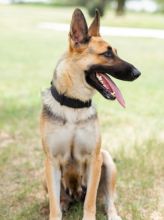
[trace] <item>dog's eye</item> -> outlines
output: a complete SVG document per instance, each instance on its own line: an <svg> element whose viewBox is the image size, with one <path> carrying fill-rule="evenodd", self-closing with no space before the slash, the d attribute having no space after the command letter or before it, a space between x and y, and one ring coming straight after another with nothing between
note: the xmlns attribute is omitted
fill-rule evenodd
<svg viewBox="0 0 164 220"><path fill-rule="evenodd" d="M109 50L105 52L104 51L103 55L108 58L113 57L113 53L112 50Z"/></svg>

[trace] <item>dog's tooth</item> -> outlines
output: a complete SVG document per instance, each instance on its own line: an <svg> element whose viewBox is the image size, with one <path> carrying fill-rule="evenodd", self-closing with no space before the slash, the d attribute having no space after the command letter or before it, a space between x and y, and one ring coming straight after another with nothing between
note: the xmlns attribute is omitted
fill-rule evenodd
<svg viewBox="0 0 164 220"><path fill-rule="evenodd" d="M114 96L115 96L115 92L110 93Z"/></svg>
<svg viewBox="0 0 164 220"><path fill-rule="evenodd" d="M96 74L97 79L101 82L102 85L106 88L105 84L104 84L102 76L98 74Z"/></svg>
<svg viewBox="0 0 164 220"><path fill-rule="evenodd" d="M99 75L98 78L101 82L102 78L101 75L100 77Z"/></svg>
<svg viewBox="0 0 164 220"><path fill-rule="evenodd" d="M103 83L103 81L101 77L97 77L100 82Z"/></svg>
<svg viewBox="0 0 164 220"><path fill-rule="evenodd" d="M98 74L96 74L96 77L101 81L102 80L102 76Z"/></svg>

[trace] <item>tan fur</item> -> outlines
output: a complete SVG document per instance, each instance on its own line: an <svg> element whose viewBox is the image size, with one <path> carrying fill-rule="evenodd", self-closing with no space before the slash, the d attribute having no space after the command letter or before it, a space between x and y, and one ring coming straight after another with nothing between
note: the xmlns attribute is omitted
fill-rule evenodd
<svg viewBox="0 0 164 220"><path fill-rule="evenodd" d="M97 55L103 53L109 45L109 44L100 37L92 37L87 47L88 48L82 47L80 52L75 52L71 50L67 51L63 57L63 58L57 66L56 69L56 73L58 78L58 82L54 80L54 83L57 89L62 93L66 94L67 96L77 98L83 100L81 101L85 101L92 97L94 93L95 92L93 88L88 85L85 81L84 76L84 68L86 68L92 64L104 64L102 65L108 64L109 66L109 61L102 56ZM111 66L113 63L113 61L111 61ZM60 75L57 74L60 73ZM78 88L77 86L78 83Z"/></svg>
<svg viewBox="0 0 164 220"><path fill-rule="evenodd" d="M65 106L61 106L58 102L54 100L49 90L46 90L43 94L43 105L48 107L53 114L51 116L43 110L41 116L40 124L41 130L42 143L46 158L45 161L45 173L50 205L50 220L61 220L62 216L61 205L63 208L65 204L70 202L71 196L78 200L82 194L82 185L86 186L87 190L84 205L84 209L83 220L95 220L96 208L96 201L98 189L102 185L104 189L104 195L107 210L108 220L118 220L122 219L117 214L113 200L115 190L116 168L108 152L101 150L101 140L97 115L94 106L82 109L73 109ZM106 64L107 60L103 57L97 55L103 53L110 45L99 36L99 27L96 27L100 22L93 22L89 33L93 35L88 44L78 44L74 38L69 37L69 49L61 58L57 65L53 79L53 83L59 92L63 93L67 96L79 99L85 101L92 98L95 92L93 88L86 83L84 76L84 70L89 66L93 64ZM79 35L79 39L82 40L84 27ZM79 28L74 19L72 25L76 25L72 28ZM102 174L102 167L104 167L104 172L105 178L101 178ZM72 31L70 37L76 31L71 29ZM80 16L78 10L78 14L74 17ZM66 191L70 194L66 196Z"/></svg>

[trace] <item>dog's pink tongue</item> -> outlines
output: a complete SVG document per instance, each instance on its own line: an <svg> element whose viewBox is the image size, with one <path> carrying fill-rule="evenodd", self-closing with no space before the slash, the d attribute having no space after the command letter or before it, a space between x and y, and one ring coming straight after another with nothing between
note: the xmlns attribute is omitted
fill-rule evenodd
<svg viewBox="0 0 164 220"><path fill-rule="evenodd" d="M119 89L109 76L107 76L103 74L101 74L101 75L103 82L108 90L111 92L115 92L115 96L117 100L121 105L121 106L125 108L125 101Z"/></svg>

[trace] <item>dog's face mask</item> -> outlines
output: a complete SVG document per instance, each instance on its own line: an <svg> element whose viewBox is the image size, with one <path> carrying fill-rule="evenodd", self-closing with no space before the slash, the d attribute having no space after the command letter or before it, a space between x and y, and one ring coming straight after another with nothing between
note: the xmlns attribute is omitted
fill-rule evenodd
<svg viewBox="0 0 164 220"><path fill-rule="evenodd" d="M117 99L120 104L125 108L125 102L123 97L119 89L110 77L111 76L121 80L130 81L134 80L140 76L140 72L131 64L123 60L117 55L117 51L112 46L102 39L99 32L100 24L100 19L98 11L96 11L95 17L89 28L88 27L84 16L80 9L76 9L73 14L72 19L70 30L69 39L69 48L70 52L76 59L77 65L84 70L85 78L86 82L92 87L101 93L104 97L108 99L113 100Z"/></svg>

